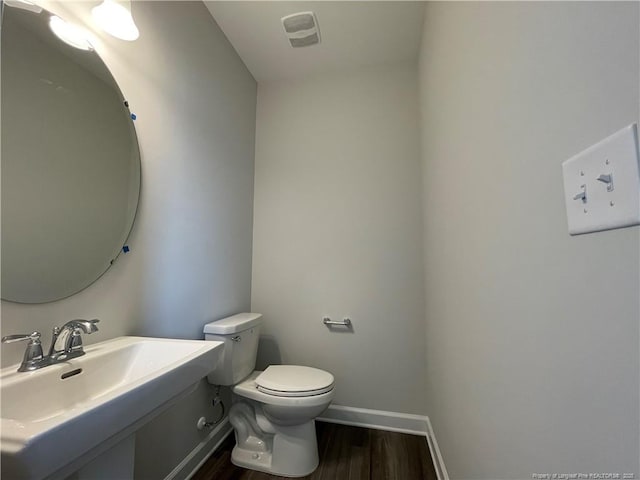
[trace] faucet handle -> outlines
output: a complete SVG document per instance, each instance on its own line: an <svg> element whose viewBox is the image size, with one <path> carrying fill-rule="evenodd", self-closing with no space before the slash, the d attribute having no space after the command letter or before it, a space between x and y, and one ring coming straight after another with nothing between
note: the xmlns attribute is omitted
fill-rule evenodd
<svg viewBox="0 0 640 480"><path fill-rule="evenodd" d="M84 333L91 333L95 332L99 330L96 324L101 321L98 319L84 320L86 319L74 319L76 320L71 320L64 324L62 328L68 327L72 329L79 327L83 329Z"/></svg>
<svg viewBox="0 0 640 480"><path fill-rule="evenodd" d="M1 342L9 344L25 340L30 340L30 345L39 343L41 335L40 332L35 331L30 334L20 334L10 335L2 337Z"/></svg>
<svg viewBox="0 0 640 480"><path fill-rule="evenodd" d="M23 360L18 370L20 372L31 371L41 367L46 360L43 355L43 350L40 340L41 334L35 331L30 334L22 334L5 336L1 338L2 343L12 343L25 340L29 340L24 355Z"/></svg>

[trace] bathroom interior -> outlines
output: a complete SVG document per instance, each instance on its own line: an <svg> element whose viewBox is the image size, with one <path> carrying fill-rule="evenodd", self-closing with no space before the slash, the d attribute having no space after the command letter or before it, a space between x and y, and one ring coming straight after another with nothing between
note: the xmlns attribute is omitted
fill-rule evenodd
<svg viewBox="0 0 640 480"><path fill-rule="evenodd" d="M640 4L635 2L201 1L4 0L2 28L2 336L40 332L46 352L54 329L74 319L100 319L80 325L86 355L30 372L15 372L25 353L25 342L3 343L0 387L3 478L190 479L234 432L228 413L239 397L205 377L212 372L181 366L169 372L162 391L135 384L146 396L121 411L144 412L127 426L127 441L109 438L94 445L77 430L55 438L55 429L17 441L12 433L82 409L85 400L63 404L90 374L92 356L121 337L154 337L153 361L169 358L180 345L206 346L219 369L225 342L188 342L205 339L205 326L244 312L261 321L252 371L285 365L309 366L332 375L331 403L317 421L421 436L433 461L438 480L520 480L535 478L640 478L640 215L637 124L640 117ZM53 79L34 72L31 82L16 81L9 60L24 66L39 40L7 43L9 11L57 17L88 42L89 50L65 46L73 65ZM128 10L137 30L136 39L123 39L104 29L93 10L111 1ZM115 93L85 97L68 72L80 64L102 82L115 81ZM315 42L294 47L283 17L312 11ZM86 132L108 115L122 116L126 146ZM94 434L119 421L107 407L83 413ZM98 381L139 367L113 360L108 353L102 356ZM74 364L84 365L54 387L37 379ZM34 475L13 473L13 455L25 448ZM109 207L102 194L116 179L115 168L128 174ZM85 153L74 163L52 165L47 149L63 145L65 154L54 157L62 164L76 151ZM75 122L46 112L45 90ZM42 145L41 162L24 168L24 149ZM44 439L79 453L73 457L43 451ZM127 473L114 474L111 453L127 455ZM33 420L58 400L65 407ZM39 53L35 63L47 63L54 55ZM56 209L65 210L64 221L53 221Z"/></svg>

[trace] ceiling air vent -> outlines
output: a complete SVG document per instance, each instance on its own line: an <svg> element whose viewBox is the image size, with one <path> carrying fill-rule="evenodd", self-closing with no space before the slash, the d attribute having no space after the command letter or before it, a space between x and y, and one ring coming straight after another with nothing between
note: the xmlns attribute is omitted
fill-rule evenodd
<svg viewBox="0 0 640 480"><path fill-rule="evenodd" d="M314 12L301 12L283 17L281 20L286 34L292 47L303 47L313 45L320 42L320 35L316 18Z"/></svg>

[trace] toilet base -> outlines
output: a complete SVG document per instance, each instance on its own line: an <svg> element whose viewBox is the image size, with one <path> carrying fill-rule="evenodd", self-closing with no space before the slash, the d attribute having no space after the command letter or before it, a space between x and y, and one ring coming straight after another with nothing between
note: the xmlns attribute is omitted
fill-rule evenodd
<svg viewBox="0 0 640 480"><path fill-rule="evenodd" d="M240 467L268 473L272 473L271 467L272 459L271 453L265 452L260 452L240 447L236 445L233 449L231 459L232 463Z"/></svg>
<svg viewBox="0 0 640 480"><path fill-rule="evenodd" d="M317 443L315 429L315 421L312 420L301 425L291 426L272 425L273 433L272 448L267 451L236 445L232 452L231 460L234 465L275 475L290 477L302 477L310 474L316 469L319 463Z"/></svg>

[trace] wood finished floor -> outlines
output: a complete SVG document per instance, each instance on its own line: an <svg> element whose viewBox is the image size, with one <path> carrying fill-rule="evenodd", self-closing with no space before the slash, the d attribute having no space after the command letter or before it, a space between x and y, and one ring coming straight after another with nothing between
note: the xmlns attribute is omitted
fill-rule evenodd
<svg viewBox="0 0 640 480"><path fill-rule="evenodd" d="M310 475L302 478L312 480L437 480L425 437L321 422L316 422L320 460L319 467ZM232 464L230 459L235 440L232 433L196 473L191 480L267 480L284 478L259 472L243 469Z"/></svg>

